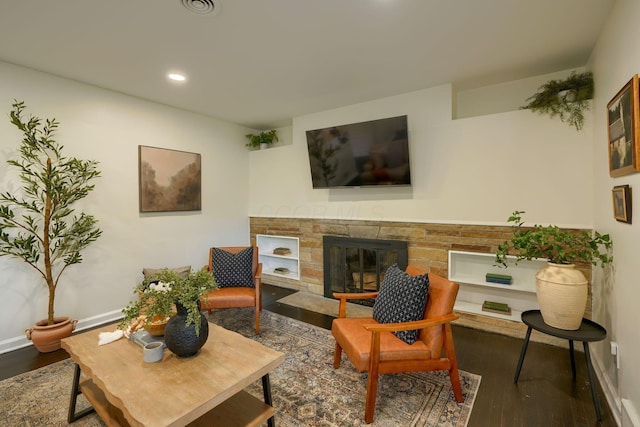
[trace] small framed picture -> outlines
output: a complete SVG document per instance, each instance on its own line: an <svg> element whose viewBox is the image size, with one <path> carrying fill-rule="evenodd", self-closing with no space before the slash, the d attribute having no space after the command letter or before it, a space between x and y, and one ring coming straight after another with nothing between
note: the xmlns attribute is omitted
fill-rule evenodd
<svg viewBox="0 0 640 427"><path fill-rule="evenodd" d="M632 213L631 206L631 188L627 185L622 185L618 186L615 186L612 191L613 204L614 218L618 221L627 223L631 223Z"/></svg>
<svg viewBox="0 0 640 427"><path fill-rule="evenodd" d="M614 97L607 105L608 133L608 152L610 176L617 177L637 172L640 167L640 144L637 140L639 136L639 90L638 75L636 74Z"/></svg>

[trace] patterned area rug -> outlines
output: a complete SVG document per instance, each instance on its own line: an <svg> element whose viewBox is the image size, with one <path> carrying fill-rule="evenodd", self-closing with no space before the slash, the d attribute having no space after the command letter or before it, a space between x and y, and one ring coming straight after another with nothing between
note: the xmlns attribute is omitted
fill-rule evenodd
<svg viewBox="0 0 640 427"><path fill-rule="evenodd" d="M307 292L299 291L286 296L278 300L278 302L335 317L338 317L339 305L339 301L335 299L327 298L320 295ZM347 315L350 317L372 317L372 307L365 306L355 303L347 302Z"/></svg>
<svg viewBox="0 0 640 427"><path fill-rule="evenodd" d="M261 335L256 337L253 328L253 309L228 309L218 311L209 316L211 321L287 354L285 362L270 374L272 393L276 410L276 425L288 427L301 426L363 426L366 374L357 373L345 356L342 365L338 370L333 368L334 342L330 331L266 311L262 314ZM373 426L466 426L480 382L480 376L460 371L465 402L461 404L455 402L447 373L422 373L385 375L381 376ZM73 370L71 361L67 360L0 382L0 426L65 426ZM94 414L74 422L73 426L104 426L98 416ZM246 390L262 400L262 386L260 380Z"/></svg>

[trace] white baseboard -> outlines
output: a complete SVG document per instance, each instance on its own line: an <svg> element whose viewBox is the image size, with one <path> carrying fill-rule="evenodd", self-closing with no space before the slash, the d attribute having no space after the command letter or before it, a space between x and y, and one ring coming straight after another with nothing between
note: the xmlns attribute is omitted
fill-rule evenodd
<svg viewBox="0 0 640 427"><path fill-rule="evenodd" d="M640 417L633 404L630 400L626 399L622 399L622 420L621 427L640 427Z"/></svg>
<svg viewBox="0 0 640 427"><path fill-rule="evenodd" d="M121 319L123 316L121 310L116 310L111 312L105 313L85 319L80 319L77 324L75 331L75 333ZM1 341L0 344L0 354L2 354L22 348L33 345L31 341L25 337L21 337L16 337Z"/></svg>
<svg viewBox="0 0 640 427"><path fill-rule="evenodd" d="M590 352L592 360L594 371L602 387L607 402L610 408L615 421L618 426L622 426L621 422L622 404L617 389L612 382L609 376L605 375L606 370L604 369L602 360L594 352Z"/></svg>

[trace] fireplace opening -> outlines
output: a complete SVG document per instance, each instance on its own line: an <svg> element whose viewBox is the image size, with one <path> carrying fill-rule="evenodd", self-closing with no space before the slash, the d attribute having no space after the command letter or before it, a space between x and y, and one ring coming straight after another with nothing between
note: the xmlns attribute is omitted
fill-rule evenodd
<svg viewBox="0 0 640 427"><path fill-rule="evenodd" d="M323 236L324 296L333 299L333 292L369 292L379 290L387 268L395 263L402 269L406 268L408 259L407 242L394 240L368 239L333 236ZM353 300L349 302L373 305L373 300Z"/></svg>

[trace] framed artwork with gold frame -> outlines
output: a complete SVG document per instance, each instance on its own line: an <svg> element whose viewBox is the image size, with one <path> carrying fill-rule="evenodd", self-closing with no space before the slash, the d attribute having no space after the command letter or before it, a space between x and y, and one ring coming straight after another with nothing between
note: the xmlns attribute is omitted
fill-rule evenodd
<svg viewBox="0 0 640 427"><path fill-rule="evenodd" d="M638 75L636 74L614 97L607 105L608 143L609 171L612 178L638 172L640 165L640 145L637 140L639 136L639 90Z"/></svg>
<svg viewBox="0 0 640 427"><path fill-rule="evenodd" d="M627 223L631 223L632 214L631 205L631 189L629 185L620 185L614 187L612 191L613 206L614 218L618 221Z"/></svg>

